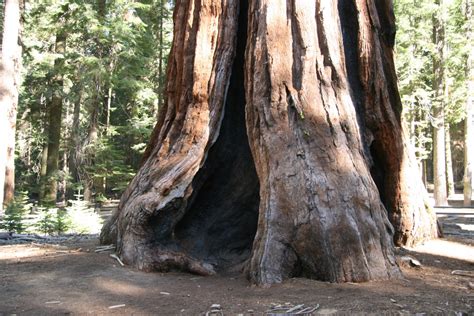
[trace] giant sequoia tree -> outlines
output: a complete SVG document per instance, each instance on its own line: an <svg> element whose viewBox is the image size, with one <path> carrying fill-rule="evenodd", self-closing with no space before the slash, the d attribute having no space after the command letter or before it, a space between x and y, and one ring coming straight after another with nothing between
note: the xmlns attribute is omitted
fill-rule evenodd
<svg viewBox="0 0 474 316"><path fill-rule="evenodd" d="M393 244L413 244L437 235L436 222L426 205L424 190L407 146L400 118L401 106L397 88L392 52L395 30L391 1L355 0L334 1L264 0L177 0L174 16L174 39L168 67L167 98L145 154L142 166L122 197L119 209L102 231L102 242L116 242L120 255L125 262L144 270L182 269L201 274L210 274L216 271L243 268L255 284L270 284L297 275L338 282L383 279L399 276L399 271L394 259Z"/></svg>

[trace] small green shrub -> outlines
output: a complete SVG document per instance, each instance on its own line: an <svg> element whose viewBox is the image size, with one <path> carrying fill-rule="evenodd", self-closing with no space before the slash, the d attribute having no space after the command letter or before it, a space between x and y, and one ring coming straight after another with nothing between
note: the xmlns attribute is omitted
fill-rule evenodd
<svg viewBox="0 0 474 316"><path fill-rule="evenodd" d="M28 202L28 198L26 193L21 193L15 197L14 201L8 205L5 211L5 215L0 223L0 229L5 230L9 232L22 234L24 232L28 229L28 224L25 217L29 214L32 205Z"/></svg>
<svg viewBox="0 0 474 316"><path fill-rule="evenodd" d="M71 219L66 209L54 208L46 209L41 210L37 218L36 227L42 234L47 235L59 235L63 234L69 230L72 225Z"/></svg>

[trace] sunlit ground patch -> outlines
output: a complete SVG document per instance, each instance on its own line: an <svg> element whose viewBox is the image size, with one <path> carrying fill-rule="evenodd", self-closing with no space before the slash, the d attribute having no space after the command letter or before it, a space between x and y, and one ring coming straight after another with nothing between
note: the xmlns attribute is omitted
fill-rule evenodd
<svg viewBox="0 0 474 316"><path fill-rule="evenodd" d="M10 260L42 256L49 252L48 250L40 247L31 247L31 245L16 245L12 246L6 245L8 246L0 246L0 260Z"/></svg>
<svg viewBox="0 0 474 316"><path fill-rule="evenodd" d="M474 263L474 246L464 244L453 241L443 240L439 239L437 240L433 240L426 242L422 245L413 248L409 248L409 250L422 253L455 259L461 260ZM466 226L472 226L471 224Z"/></svg>

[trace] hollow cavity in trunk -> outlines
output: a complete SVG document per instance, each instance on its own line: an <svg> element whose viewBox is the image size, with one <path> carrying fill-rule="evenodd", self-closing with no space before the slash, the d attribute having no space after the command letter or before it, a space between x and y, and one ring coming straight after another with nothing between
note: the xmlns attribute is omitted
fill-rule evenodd
<svg viewBox="0 0 474 316"><path fill-rule="evenodd" d="M243 262L249 257L257 228L259 201L259 184L248 142L245 121L244 56L246 41L247 17L247 2L242 0L240 12L236 55L233 65L231 77L225 104L225 111L218 138L214 145L210 148L207 159L193 181L194 194L191 198L185 215L175 228L175 237L187 252L198 259L214 264L217 270L227 270Z"/></svg>

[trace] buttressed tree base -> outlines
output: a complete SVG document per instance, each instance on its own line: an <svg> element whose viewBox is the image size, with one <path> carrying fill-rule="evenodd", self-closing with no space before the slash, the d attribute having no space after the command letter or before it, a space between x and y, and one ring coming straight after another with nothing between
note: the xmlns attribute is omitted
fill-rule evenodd
<svg viewBox="0 0 474 316"><path fill-rule="evenodd" d="M105 243L114 242L124 262L146 271L184 270L205 275L221 271L245 271L251 282L262 285L276 283L293 276L303 276L331 282L357 282L398 277L400 273L393 254L394 245L411 245L437 236L436 220L426 205L425 192L414 161L406 144L401 122L401 104L397 88L393 57L395 27L391 1L355 0L334 1L270 0L177 0L174 16L174 39L168 67L167 98L145 154L142 166L122 197L118 210L102 230L101 240Z"/></svg>

